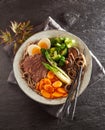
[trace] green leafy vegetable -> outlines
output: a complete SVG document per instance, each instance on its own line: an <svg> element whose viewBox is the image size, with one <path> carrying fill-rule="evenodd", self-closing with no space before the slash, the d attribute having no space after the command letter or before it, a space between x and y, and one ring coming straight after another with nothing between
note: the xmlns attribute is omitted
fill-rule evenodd
<svg viewBox="0 0 105 130"><path fill-rule="evenodd" d="M41 47L41 52L43 55L44 57L45 55L46 49L42 48Z"/></svg>
<svg viewBox="0 0 105 130"><path fill-rule="evenodd" d="M55 61L59 61L59 60L61 57L61 55L56 53L58 52L56 51L54 51L54 56L53 54L52 59Z"/></svg>
<svg viewBox="0 0 105 130"><path fill-rule="evenodd" d="M46 50L45 52L45 56L48 61L51 65L57 66L57 63L54 61L53 60L50 55L48 51Z"/></svg>
<svg viewBox="0 0 105 130"><path fill-rule="evenodd" d="M65 57L63 56L62 55L58 63L58 66L63 66L65 63Z"/></svg>
<svg viewBox="0 0 105 130"><path fill-rule="evenodd" d="M68 51L68 50L69 49L65 48L61 51L61 55L66 56Z"/></svg>
<svg viewBox="0 0 105 130"><path fill-rule="evenodd" d="M67 47L68 48L76 46L76 44L77 44L75 40L70 38L65 38L65 43Z"/></svg>
<svg viewBox="0 0 105 130"><path fill-rule="evenodd" d="M56 75L60 80L64 75L65 78L64 79L68 81L66 81L64 82L68 84L71 83L71 79L70 78L62 69L58 67L56 62L52 59L48 51L46 49L45 54L45 56L48 61L51 65L49 68L46 67L50 65L43 64L46 65L45 67L50 70L53 69L51 67L55 68L55 71L59 72L58 71L60 72L58 73L62 73L63 76L60 78L60 74L58 77L58 75ZM64 81L63 79L61 80ZM62 61L63 63L63 60ZM54 72L54 73L55 73L56 72Z"/></svg>
<svg viewBox="0 0 105 130"><path fill-rule="evenodd" d="M55 37L57 38L52 38L50 39L51 43L51 47L49 51L49 53L51 57L58 65L59 66L63 66L65 64L65 60L68 52L68 48L76 46L77 43L76 42L74 39L66 37ZM63 59L62 57L63 55Z"/></svg>

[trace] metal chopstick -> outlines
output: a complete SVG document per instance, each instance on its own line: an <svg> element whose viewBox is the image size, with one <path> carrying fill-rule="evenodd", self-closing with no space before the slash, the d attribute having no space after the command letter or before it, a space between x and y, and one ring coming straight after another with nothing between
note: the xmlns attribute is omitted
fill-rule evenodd
<svg viewBox="0 0 105 130"><path fill-rule="evenodd" d="M63 119L63 118L65 114L68 115L69 115L69 112L71 105L70 97L73 93L75 89L74 90L74 85L77 79L78 80L77 78L79 77L79 72L78 72L74 81L71 86L71 90L70 90L67 98L65 102L59 110L58 109L57 116L58 118Z"/></svg>
<svg viewBox="0 0 105 130"><path fill-rule="evenodd" d="M71 118L73 121L74 117L76 108L77 102L79 91L80 86L81 82L82 69L83 67L81 65L79 72L79 76L78 74L79 78L78 76L78 82L77 80L78 84L76 90L75 98L73 110L72 114L72 118Z"/></svg>

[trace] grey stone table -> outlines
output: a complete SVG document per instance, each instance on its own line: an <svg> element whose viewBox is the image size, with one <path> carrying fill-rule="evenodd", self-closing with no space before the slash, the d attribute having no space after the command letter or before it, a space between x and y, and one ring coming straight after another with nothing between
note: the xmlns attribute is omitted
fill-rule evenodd
<svg viewBox="0 0 105 130"><path fill-rule="evenodd" d="M66 129L75 130L105 130L105 79L103 79L93 86L87 88L83 94L79 97L76 112L76 120L72 121L60 123L58 125L57 119L53 117L46 112L35 102L26 96L20 89L17 85L12 85L7 82L8 75L12 68L12 64L7 54L3 50L1 45L0 48L0 130L58 130L68 130ZM10 21L16 20L17 21L25 21L30 20L33 25L39 24L45 20L49 15L57 21L62 27L78 36L88 44L91 49L105 67L105 0L0 0L0 28L5 29L9 25Z"/></svg>

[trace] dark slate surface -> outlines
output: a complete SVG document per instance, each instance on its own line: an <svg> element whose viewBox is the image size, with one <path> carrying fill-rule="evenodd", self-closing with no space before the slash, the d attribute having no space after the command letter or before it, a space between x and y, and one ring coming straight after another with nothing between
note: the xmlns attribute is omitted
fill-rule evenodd
<svg viewBox="0 0 105 130"><path fill-rule="evenodd" d="M12 64L9 58L6 53L2 50L2 46L0 46L0 130L40 130L68 130L66 129L75 130L105 130L105 79L103 79L93 86L87 88L85 92L79 97L76 112L76 119L73 121L67 120L66 122L58 123L56 119L43 110L41 108L37 103L30 99L21 91L19 87L11 84L8 84L6 80L12 68ZM53 18L63 27L67 30L73 33L83 39L103 64L105 68L105 0L47 0L0 0L0 28L5 29L9 24L11 20L22 21L30 20L33 25L39 24L45 20L49 15Z"/></svg>

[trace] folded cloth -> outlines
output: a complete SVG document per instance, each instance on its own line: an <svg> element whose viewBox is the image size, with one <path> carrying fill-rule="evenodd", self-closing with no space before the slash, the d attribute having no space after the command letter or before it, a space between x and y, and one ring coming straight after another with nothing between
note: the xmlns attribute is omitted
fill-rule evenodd
<svg viewBox="0 0 105 130"><path fill-rule="evenodd" d="M92 64L93 66L91 79L89 85L89 86L95 84L101 79L105 76L105 70L101 63L100 62L94 54L90 51L90 53L92 57L92 62L93 62ZM36 33L40 31L47 30L57 29L58 30L65 30L57 23L49 16L47 20L40 25L39 25L34 28L35 32ZM56 117L56 114L59 109L61 106L62 105L52 106L46 105L42 105L40 104L43 109L44 107L44 111L45 110L50 114ZM12 70L9 75L8 80L9 83L17 84L16 80L14 76L13 70ZM12 45L4 47L5 50L12 58L13 59L11 51Z"/></svg>

